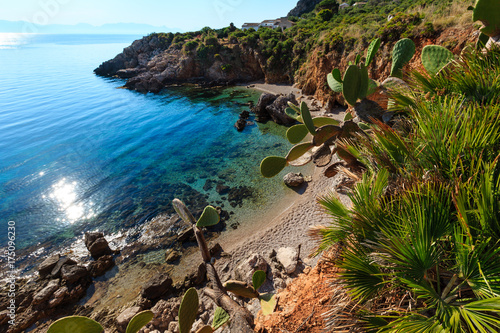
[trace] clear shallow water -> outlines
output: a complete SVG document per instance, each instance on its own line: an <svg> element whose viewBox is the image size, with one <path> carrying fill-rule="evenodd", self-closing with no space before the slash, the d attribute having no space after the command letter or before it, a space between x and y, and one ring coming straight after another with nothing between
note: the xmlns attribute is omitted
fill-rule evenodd
<svg viewBox="0 0 500 333"><path fill-rule="evenodd" d="M269 208L273 200L289 191L284 187L279 176L272 180L263 179L258 171L261 158L273 154L284 155L290 146L284 138L285 128L268 123L248 127L240 134L233 126L240 112L249 108L240 104L257 100L259 94L243 88L232 88L224 90L205 90L187 87L169 88L159 95L141 94L118 88L124 84L122 80L97 77L92 72L100 63L113 57L140 36L64 35L34 35L0 34L0 214L2 227L6 230L9 219L16 222L16 240L18 248L42 244L60 245L87 230L99 229L106 232L113 232L136 225L159 214L171 212L171 200L175 196L195 205L224 203L226 209L242 215ZM253 194L240 209L233 209L213 188L204 190L207 179L232 187L244 186ZM6 232L0 232L0 246L7 244Z"/></svg>

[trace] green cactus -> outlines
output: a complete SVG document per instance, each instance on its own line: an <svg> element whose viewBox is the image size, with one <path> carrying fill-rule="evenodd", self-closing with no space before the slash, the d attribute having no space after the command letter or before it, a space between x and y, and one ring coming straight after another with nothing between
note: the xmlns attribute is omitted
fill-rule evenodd
<svg viewBox="0 0 500 333"><path fill-rule="evenodd" d="M68 316L60 319L54 322L48 329L47 333L102 333L104 330L102 326L97 322L89 318L80 316Z"/></svg>
<svg viewBox="0 0 500 333"><path fill-rule="evenodd" d="M334 73L333 70L331 74L330 72L327 76L327 82L329 86L334 92L341 93L343 90L343 86L342 81L337 79L333 74ZM339 74L341 72L337 69L334 69L334 71L338 71Z"/></svg>
<svg viewBox="0 0 500 333"><path fill-rule="evenodd" d="M285 112L290 118L297 119L298 115L292 108L286 108Z"/></svg>
<svg viewBox="0 0 500 333"><path fill-rule="evenodd" d="M361 79L360 89L358 95L358 99L362 99L366 97L368 92L369 82L368 72L367 68L364 64L360 64L360 81Z"/></svg>
<svg viewBox="0 0 500 333"><path fill-rule="evenodd" d="M500 35L500 0L478 0L473 11L473 21L481 21L485 27L480 31L484 34L490 37L494 37Z"/></svg>
<svg viewBox="0 0 500 333"><path fill-rule="evenodd" d="M221 327L222 326L230 320L230 316L229 315L225 310L220 307L217 307L215 311L214 318L212 324L212 328L214 331Z"/></svg>
<svg viewBox="0 0 500 333"><path fill-rule="evenodd" d="M296 144L302 141L307 135L309 133L307 127L303 124L299 124L291 127L287 130L286 135L289 142L293 144Z"/></svg>
<svg viewBox="0 0 500 333"><path fill-rule="evenodd" d="M271 178L275 176L281 172L287 165L288 161L287 162L286 158L274 156L271 156L267 157L261 162L260 169L262 175L267 178Z"/></svg>
<svg viewBox="0 0 500 333"><path fill-rule="evenodd" d="M293 146L286 157L286 162L290 162L294 161L298 159L302 156L314 146L312 142L306 142Z"/></svg>
<svg viewBox="0 0 500 333"><path fill-rule="evenodd" d="M198 314L199 301L197 292L195 288L188 289L183 298L180 306L178 315L179 319L179 329L180 333L189 333L196 318L197 312Z"/></svg>
<svg viewBox="0 0 500 333"><path fill-rule="evenodd" d="M354 65L350 65L344 75L343 82L343 93L344 97L348 104L355 105L360 93L362 83L361 80L361 73L359 67Z"/></svg>
<svg viewBox="0 0 500 333"><path fill-rule="evenodd" d="M368 48L366 57L365 66L368 67L374 58L376 53L377 52L379 48L381 43L381 39L379 37L371 42Z"/></svg>
<svg viewBox="0 0 500 333"><path fill-rule="evenodd" d="M252 283L255 290L258 290L262 285L265 281L267 277L265 272L261 270L256 270L258 271L255 271L252 277Z"/></svg>
<svg viewBox="0 0 500 333"><path fill-rule="evenodd" d="M334 125L325 125L317 130L317 134L314 136L312 144L317 147L320 146L330 139L335 139L339 137L342 133L342 128Z"/></svg>
<svg viewBox="0 0 500 333"><path fill-rule="evenodd" d="M302 117L302 121L307 128L309 132L313 135L315 134L315 129L313 121L308 107L306 103L302 102L300 106L300 112Z"/></svg>
<svg viewBox="0 0 500 333"><path fill-rule="evenodd" d="M403 73L401 71L405 64L407 64L412 58L415 53L415 45L413 41L407 38L405 38L398 41L395 45L392 54L393 62L392 64L390 76L401 78Z"/></svg>
<svg viewBox="0 0 500 333"><path fill-rule="evenodd" d="M126 333L136 333L140 330L153 319L154 315L153 311L147 310L137 314L132 318L128 324L126 329Z"/></svg>
<svg viewBox="0 0 500 333"><path fill-rule="evenodd" d="M337 120L329 117L317 117L313 118L313 123L315 127L321 127L327 125L338 125L341 123Z"/></svg>
<svg viewBox="0 0 500 333"><path fill-rule="evenodd" d="M270 294L265 294L260 296L259 298L263 315L265 316L273 313L276 307L277 303L276 295L272 294L268 293Z"/></svg>
<svg viewBox="0 0 500 333"><path fill-rule="evenodd" d="M251 286L244 282L234 280L230 280L226 282L225 282L223 286L228 291L236 295L246 298L257 298L259 297L259 293Z"/></svg>
<svg viewBox="0 0 500 333"><path fill-rule="evenodd" d="M299 116L301 112L300 110L300 107L296 105L291 102L289 102L287 103L289 107L295 111Z"/></svg>
<svg viewBox="0 0 500 333"><path fill-rule="evenodd" d="M201 216L197 222L196 225L198 227L204 227L216 225L220 221L220 217L219 214L215 208L211 206L206 206Z"/></svg>
<svg viewBox="0 0 500 333"><path fill-rule="evenodd" d="M453 55L451 51L441 46L435 45L428 45L423 48L421 56L421 60L423 65L426 70L430 75L434 76L453 59Z"/></svg>

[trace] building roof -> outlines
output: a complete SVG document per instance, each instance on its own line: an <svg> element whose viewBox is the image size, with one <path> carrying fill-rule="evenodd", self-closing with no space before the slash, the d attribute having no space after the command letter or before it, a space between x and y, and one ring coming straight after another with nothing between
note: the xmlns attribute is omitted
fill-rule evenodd
<svg viewBox="0 0 500 333"><path fill-rule="evenodd" d="M259 23L244 23L243 26L258 26L261 24Z"/></svg>
<svg viewBox="0 0 500 333"><path fill-rule="evenodd" d="M265 20L261 22L263 23L277 23L279 20L274 19L276 20Z"/></svg>

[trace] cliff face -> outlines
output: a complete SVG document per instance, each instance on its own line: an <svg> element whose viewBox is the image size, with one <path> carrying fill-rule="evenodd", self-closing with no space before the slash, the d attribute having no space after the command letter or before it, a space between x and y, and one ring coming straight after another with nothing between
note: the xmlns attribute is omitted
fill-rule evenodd
<svg viewBox="0 0 500 333"><path fill-rule="evenodd" d="M153 35L137 40L113 59L103 63L94 71L97 75L106 76L117 76L128 80L125 86L130 89L142 92L158 92L167 85L178 83L196 83L210 85L221 85L255 81L264 79L269 82L277 82L290 81L291 75L277 71L266 73L264 69L266 61L257 51L249 47L243 47L238 44L227 44L219 48L219 53L214 55L204 54L198 50L190 51L164 43L160 37Z"/></svg>
<svg viewBox="0 0 500 333"><path fill-rule="evenodd" d="M294 16L299 17L304 14L310 12L315 8L317 4L318 4L323 0L299 0L295 8L291 10L288 14L288 16Z"/></svg>
<svg viewBox="0 0 500 333"><path fill-rule="evenodd" d="M346 50L341 46L326 53L324 49L319 47L312 51L308 59L297 72L295 78L298 88L302 89L303 94L312 95L328 109L335 104L344 104L342 94L333 92L328 86L327 81L327 75L335 68L339 68L343 74L347 68L350 61L354 62L358 52L364 56L368 44L358 51ZM410 62L405 68L408 70L421 68L423 70L420 59L421 51L424 46L432 44L443 45L450 49L455 54L459 54L467 43L473 43L478 38L478 30L471 25L464 27L457 27L449 28L431 37L412 38L416 45L416 53ZM380 82L389 77L392 63L392 50L395 42L387 42L382 44L373 62L369 68L369 77Z"/></svg>

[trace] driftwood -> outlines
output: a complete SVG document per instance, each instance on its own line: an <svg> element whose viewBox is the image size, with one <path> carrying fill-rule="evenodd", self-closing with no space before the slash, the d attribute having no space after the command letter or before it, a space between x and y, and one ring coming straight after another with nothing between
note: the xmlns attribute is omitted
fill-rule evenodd
<svg viewBox="0 0 500 333"><path fill-rule="evenodd" d="M249 333L254 332L254 319L252 314L245 308L241 306L228 295L220 280L219 276L212 263L212 259L205 238L201 229L196 226L196 221L191 213L180 200L174 198L174 206L182 211L178 211L182 218L190 222L192 226L203 260L206 265L208 279L213 285L213 289L206 287L204 290L205 294L213 300L216 304L224 309L231 316L230 326L231 332Z"/></svg>

